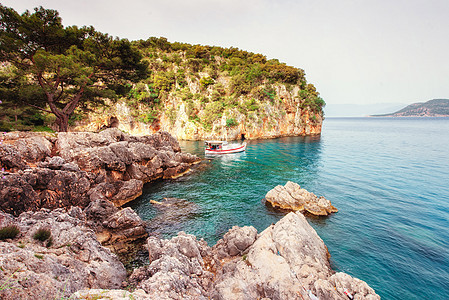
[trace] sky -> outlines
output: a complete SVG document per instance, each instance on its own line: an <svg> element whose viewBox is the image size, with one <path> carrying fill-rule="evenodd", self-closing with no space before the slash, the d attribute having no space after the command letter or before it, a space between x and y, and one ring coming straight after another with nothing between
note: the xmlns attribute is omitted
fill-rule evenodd
<svg viewBox="0 0 449 300"><path fill-rule="evenodd" d="M92 25L99 31L130 40L146 39L152 36L165 37L171 42L234 47L278 59L282 62L305 70L307 80L315 85L328 106L347 104L372 106L377 104L392 105L422 102L436 98L449 98L449 0L295 0L158 0L80 0L76 1L58 0L2 0L2 4L13 8L20 13L38 6L55 9L60 13L64 26L77 25Z"/></svg>

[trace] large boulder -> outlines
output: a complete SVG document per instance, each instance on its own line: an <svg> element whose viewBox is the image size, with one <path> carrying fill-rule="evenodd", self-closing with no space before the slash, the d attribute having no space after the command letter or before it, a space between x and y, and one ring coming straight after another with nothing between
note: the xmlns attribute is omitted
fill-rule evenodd
<svg viewBox="0 0 449 300"><path fill-rule="evenodd" d="M0 168L3 168L7 170L14 171L22 170L38 162L44 160L48 155L50 157L53 146L52 142L53 138L45 134L29 132L11 132L11 133L2 133L2 139L0 143Z"/></svg>
<svg viewBox="0 0 449 300"><path fill-rule="evenodd" d="M290 213L275 224L264 230L243 256L225 263L217 275L211 295L212 299L258 299L262 298L277 299L307 299L311 296L316 296L320 299L337 299L346 300L345 291L349 292L357 299L381 299L366 283L347 274L341 273L334 274L329 263L329 254L324 243L300 212Z"/></svg>
<svg viewBox="0 0 449 300"><path fill-rule="evenodd" d="M99 133L77 132L66 132L58 133L57 138L47 134L15 132L2 135L0 147L0 209L16 215L28 210L36 210L43 207L51 209L75 205L84 208L92 201L99 198L105 198L119 207L135 199L141 195L144 183L161 178L174 178L182 175L190 170L190 165L200 161L199 157L186 153L180 153L179 142L166 132L159 132L150 136L135 137L127 135L116 128L110 128Z"/></svg>
<svg viewBox="0 0 449 300"><path fill-rule="evenodd" d="M318 197L314 194L302 188L294 182L289 181L283 186L279 185L277 186L266 194L265 199L267 203L276 208L295 211L307 212L313 215L321 216L325 216L331 213L339 211L331 204L331 202L323 197Z"/></svg>

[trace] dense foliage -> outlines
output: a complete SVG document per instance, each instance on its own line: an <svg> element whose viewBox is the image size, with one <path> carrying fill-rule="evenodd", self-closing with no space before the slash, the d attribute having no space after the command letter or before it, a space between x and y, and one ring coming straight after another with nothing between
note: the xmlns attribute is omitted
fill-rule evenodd
<svg viewBox="0 0 449 300"><path fill-rule="evenodd" d="M148 63L151 75L143 81L157 96L159 102L141 101L137 114L144 115L146 109L152 111L155 121L163 112L164 107L162 103L171 95L181 99L186 103L189 121L201 123L206 130L211 130L213 122L220 118L224 113L235 109L239 112L248 115L253 112L263 117L263 104L268 102L272 105L278 105L282 100L277 96L276 86L284 85L291 90L295 87L300 87L295 98L301 108L310 110L313 114L322 115L322 108L326 105L314 86L306 81L304 70L289 66L274 59L268 60L265 56L233 48L225 48L213 46L194 45L176 42L172 43L163 38L152 37L146 40L133 41L133 45L140 50L143 57ZM225 126L231 127L237 124L231 113ZM200 86L200 90L196 95L190 86ZM135 103L136 98L130 97L127 102ZM136 85L133 90L138 90L140 86ZM172 110L169 115L174 115Z"/></svg>
<svg viewBox="0 0 449 300"><path fill-rule="evenodd" d="M280 108L283 100L279 96L280 89L295 93L294 105L322 117L322 108L325 104L313 85L306 81L304 71L258 54L232 48L197 45L168 41L164 38L151 37L147 39L130 42L124 39L114 39L89 27L63 26L57 11L37 7L33 13L27 11L21 15L9 8L0 5L0 98L2 109L0 113L0 129L6 130L35 128L44 129L44 125L56 123L59 131L66 131L71 121L82 119L85 112L97 109L107 98L109 102L119 99L126 102L136 120L151 124L157 122L163 114L174 124L177 117L177 107L168 105L173 97L184 102L188 120L201 125L207 130L211 129L214 122L223 115L227 115L226 127L230 128L237 125L237 112L259 120L267 117L267 105Z"/></svg>
<svg viewBox="0 0 449 300"><path fill-rule="evenodd" d="M126 90L126 83L138 80L145 77L146 65L142 63L139 51L133 48L129 40L115 39L105 34L95 31L93 27L64 27L57 11L40 7L35 9L33 13L27 11L21 15L11 8L0 5L0 62L2 62L2 72L0 82L0 96L4 106L8 108L8 112L2 112L1 118L3 122L8 122L7 118L14 114L16 120L20 115L22 124L28 114L36 114L36 110L30 111L26 106L55 115L59 131L67 131L69 119L77 107L87 102L91 104L101 103L104 98L112 99Z"/></svg>

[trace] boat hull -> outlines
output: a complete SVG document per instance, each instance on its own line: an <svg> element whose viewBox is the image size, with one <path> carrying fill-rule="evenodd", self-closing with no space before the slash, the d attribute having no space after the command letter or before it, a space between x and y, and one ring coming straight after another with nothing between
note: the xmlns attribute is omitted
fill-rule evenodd
<svg viewBox="0 0 449 300"><path fill-rule="evenodd" d="M237 153L242 152L246 150L246 143L238 147L229 149L215 150L209 149L205 149L205 154L226 154Z"/></svg>

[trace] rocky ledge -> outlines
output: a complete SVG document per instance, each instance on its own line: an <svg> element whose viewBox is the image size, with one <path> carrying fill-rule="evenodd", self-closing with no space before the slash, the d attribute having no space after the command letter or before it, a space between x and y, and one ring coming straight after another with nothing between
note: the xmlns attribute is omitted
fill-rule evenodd
<svg viewBox="0 0 449 300"><path fill-rule="evenodd" d="M200 161L199 157L186 153L182 153L178 142L166 132L159 132L150 136L137 137L128 135L112 127L99 133L60 133L56 135L20 132L2 134L2 144L0 144L0 210L17 215L24 211L45 208L51 209L74 206L85 207L94 200L104 198L120 206L141 195L143 184L161 178L173 178L186 173L191 165Z"/></svg>
<svg viewBox="0 0 449 300"><path fill-rule="evenodd" d="M254 227L232 227L214 247L209 247L204 240L198 240L195 236L181 232L170 240L163 240L153 237L148 238L147 243L149 254L149 265L136 269L128 279L135 292L111 290L81 290L72 295L76 299L89 299L100 296L105 298L118 299L129 297L136 299L340 299L381 299L365 282L346 274L333 271L330 266L327 248L323 242L301 213L292 212L260 233Z"/></svg>
<svg viewBox="0 0 449 300"><path fill-rule="evenodd" d="M335 273L330 267L328 251L324 243L300 212L292 212L260 233L253 227L233 227L212 248L203 240L182 232L169 240L151 236L145 241L148 252L148 264L134 270L128 278L123 265L114 253L100 244L95 228L112 228L124 234L131 231L141 231L144 225L130 208L119 210L108 202L95 201L82 211L79 207L73 207L67 211L60 209L53 210L43 209L36 212L24 212L18 218L0 211L0 228L15 226L18 230L17 235L7 238L3 235L0 239L0 291L1 299L66 299L69 295L73 299L295 299L347 299L349 294L354 299L381 299L365 282L344 273ZM49 235L44 239L35 236L41 230L49 231ZM114 239L114 235L110 235L108 239Z"/></svg>
<svg viewBox="0 0 449 300"><path fill-rule="evenodd" d="M294 182L289 181L283 186L279 185L277 186L266 194L265 199L267 203L276 208L295 211L306 212L318 216L325 216L338 211L331 203L331 202L323 197L318 197L314 194L302 188Z"/></svg>

